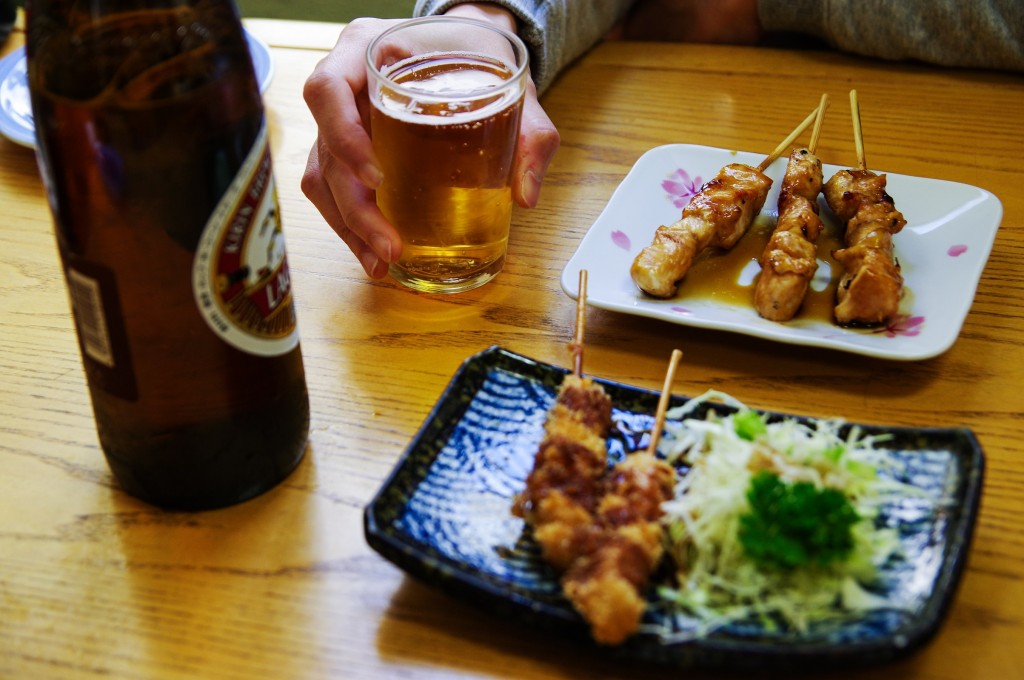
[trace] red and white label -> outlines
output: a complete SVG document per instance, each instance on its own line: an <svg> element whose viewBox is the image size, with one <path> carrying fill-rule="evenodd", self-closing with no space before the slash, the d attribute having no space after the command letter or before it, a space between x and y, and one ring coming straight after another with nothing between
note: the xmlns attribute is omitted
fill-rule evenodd
<svg viewBox="0 0 1024 680"><path fill-rule="evenodd" d="M253 354L265 356L281 355L293 349L299 341L291 284L267 137L265 122L250 153L236 177L208 221L200 238L193 264L193 290L199 310L212 330L237 349Z"/></svg>

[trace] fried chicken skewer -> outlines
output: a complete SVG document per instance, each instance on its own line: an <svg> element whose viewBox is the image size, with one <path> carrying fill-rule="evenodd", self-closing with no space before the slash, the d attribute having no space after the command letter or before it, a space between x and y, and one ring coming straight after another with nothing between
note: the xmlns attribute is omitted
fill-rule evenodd
<svg viewBox="0 0 1024 680"><path fill-rule="evenodd" d="M635 454L609 470L606 437L611 425L611 401L602 387L582 375L582 344L586 289L586 271L580 275L576 333L571 345L576 371L565 377L545 423L545 433L523 491L518 495L512 512L524 518L531 527L544 559L560 574L565 595L590 625L595 640L607 644L618 644L636 630L646 605L642 590L662 555L660 504L671 496L675 471L649 453Z"/></svg>
<svg viewBox="0 0 1024 680"><path fill-rule="evenodd" d="M895 207L894 200L886 191L886 177L867 170L864 152L856 90L851 90L850 97L858 159L858 169L838 171L824 186L824 196L830 208L845 225L844 248L833 251L832 256L845 268L837 288L837 303L834 309L835 321L841 325L876 325L888 323L897 313L902 295L903 281L898 262L894 257L893 237L907 222Z"/></svg>
<svg viewBox="0 0 1024 680"><path fill-rule="evenodd" d="M647 450L630 454L610 470L605 481L605 490L597 506L595 521L601 530L593 550L574 562L564 576L562 583L566 595L589 623L595 640L605 644L619 644L638 628L647 603L644 592L649 578L659 564L663 554L662 504L672 498L676 474L671 466L654 456L664 421L671 386L681 355L680 350L674 350L661 397L651 442Z"/></svg>
<svg viewBox="0 0 1024 680"><path fill-rule="evenodd" d="M817 108L770 154L756 167L744 164L730 164L723 167L715 177L707 182L683 210L681 218L673 224L658 227L651 243L636 256L630 270L633 281L642 292L655 297L671 297L676 291L678 282L686 275L698 254L711 247L731 249L747 231L763 205L773 181L762 172L813 122L817 112Z"/></svg>
<svg viewBox="0 0 1024 680"><path fill-rule="evenodd" d="M611 401L602 386L583 376L582 368L587 272L583 269L580 273L575 336L570 348L574 358L574 372L564 378L545 422L544 436L535 455L534 466L526 481L526 487L516 498L512 513L524 518L531 527L544 559L562 573L579 557L592 549L597 531L594 516L608 466L606 438L611 426Z"/></svg>
<svg viewBox="0 0 1024 680"><path fill-rule="evenodd" d="M795 150L790 154L778 201L778 222L760 258L761 270L754 289L754 305L761 317L775 321L787 321L794 317L802 304L818 266L816 243L823 226L819 213L817 198L822 189L823 177L821 160L814 154L828 101L828 94L823 94L818 110L812 137L807 147Z"/></svg>

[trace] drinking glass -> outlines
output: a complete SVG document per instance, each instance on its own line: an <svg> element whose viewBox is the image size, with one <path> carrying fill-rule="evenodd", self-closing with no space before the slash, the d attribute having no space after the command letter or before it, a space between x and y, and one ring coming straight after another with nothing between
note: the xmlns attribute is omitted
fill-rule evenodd
<svg viewBox="0 0 1024 680"><path fill-rule="evenodd" d="M413 289L435 293L456 293L482 286L500 272L505 262L512 211L511 178L528 74L528 51L518 36L486 23L464 18L436 16L406 21L379 35L366 50L371 114L371 136L384 178L377 192L377 205L403 238L402 255L388 271L395 280Z"/></svg>

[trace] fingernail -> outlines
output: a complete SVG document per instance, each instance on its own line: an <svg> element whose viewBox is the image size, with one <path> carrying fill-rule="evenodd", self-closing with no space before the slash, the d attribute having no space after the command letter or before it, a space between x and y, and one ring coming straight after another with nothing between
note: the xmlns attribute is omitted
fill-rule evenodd
<svg viewBox="0 0 1024 680"><path fill-rule="evenodd" d="M360 261L362 266L369 276L373 277L377 276L377 270L380 264L380 261L376 255L372 252L366 252L361 256Z"/></svg>
<svg viewBox="0 0 1024 680"><path fill-rule="evenodd" d="M379 187L383 180L383 173L373 164L367 163L362 166L359 172L360 180L370 188L375 189Z"/></svg>
<svg viewBox="0 0 1024 680"><path fill-rule="evenodd" d="M374 235L371 239L373 251L380 259L387 263L391 263L392 259L392 250L390 240L380 235Z"/></svg>
<svg viewBox="0 0 1024 680"><path fill-rule="evenodd" d="M541 181L533 171L529 170L524 175L521 187L521 193L526 203L529 207L534 207L539 199L541 185Z"/></svg>

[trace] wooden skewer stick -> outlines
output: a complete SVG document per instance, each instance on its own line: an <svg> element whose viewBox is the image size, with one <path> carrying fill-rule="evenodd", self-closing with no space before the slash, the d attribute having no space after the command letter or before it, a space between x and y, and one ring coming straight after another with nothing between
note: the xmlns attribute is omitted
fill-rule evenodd
<svg viewBox="0 0 1024 680"><path fill-rule="evenodd" d="M579 274L579 286L576 312L575 333L574 338L570 345L570 349L573 355L574 372L577 377L582 377L583 369L584 336L585 330L586 302L588 273L586 269L582 269Z"/></svg>
<svg viewBox="0 0 1024 680"><path fill-rule="evenodd" d="M664 382L657 409L655 421L647 451L652 456L656 454L658 444L660 440L665 421L667 408L671 395L671 386L673 382L677 368L682 357L682 351L676 348L672 353L669 366Z"/></svg>
<svg viewBox="0 0 1024 680"><path fill-rule="evenodd" d="M815 118L818 114L818 108L816 108L790 133L788 137L775 148L757 167L758 170L763 172L771 163L785 153L792 143L814 122Z"/></svg>
<svg viewBox="0 0 1024 680"><path fill-rule="evenodd" d="M811 153L815 152L817 144L819 140L824 118L825 111L830 106L830 99L828 93L823 93L820 101L815 120L814 126L808 148Z"/></svg>
<svg viewBox="0 0 1024 680"><path fill-rule="evenodd" d="M858 167L861 171L867 169L862 133L858 99L856 89L850 91L851 114L853 123L854 137L858 162Z"/></svg>

